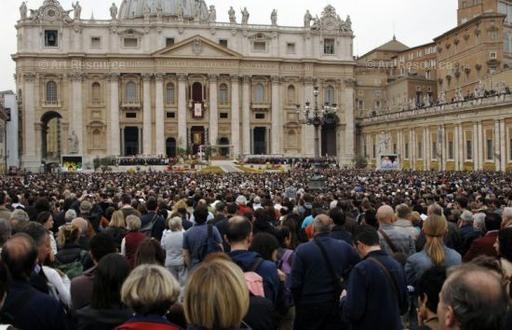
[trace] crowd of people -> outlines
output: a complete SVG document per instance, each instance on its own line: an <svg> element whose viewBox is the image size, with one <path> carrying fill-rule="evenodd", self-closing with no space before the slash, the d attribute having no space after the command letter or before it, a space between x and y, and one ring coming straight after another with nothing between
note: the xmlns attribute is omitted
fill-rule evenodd
<svg viewBox="0 0 512 330"><path fill-rule="evenodd" d="M0 178L0 323L12 325L15 329L53 330L68 329L216 329L453 329L472 330L511 329L512 229L512 176L501 173L471 172L379 172L300 166L285 173L246 174L240 173L212 174L143 173L131 174L33 174ZM310 189L308 179L317 176L325 178L321 189Z"/></svg>
<svg viewBox="0 0 512 330"><path fill-rule="evenodd" d="M276 165L286 165L302 167L313 167L313 165L320 167L325 167L336 166L337 161L336 157L329 157L327 156L317 159L309 157L296 157L274 156L249 156L243 159L243 163L252 164L263 165L267 164Z"/></svg>

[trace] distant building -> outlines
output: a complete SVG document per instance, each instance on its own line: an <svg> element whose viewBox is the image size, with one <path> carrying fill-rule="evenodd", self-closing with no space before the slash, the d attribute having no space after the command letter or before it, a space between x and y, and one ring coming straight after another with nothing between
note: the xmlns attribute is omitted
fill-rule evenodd
<svg viewBox="0 0 512 330"><path fill-rule="evenodd" d="M13 91L0 91L0 102L3 106L8 118L6 125L6 141L7 169L13 167L20 168L19 151L19 142L21 135L19 124L18 99Z"/></svg>

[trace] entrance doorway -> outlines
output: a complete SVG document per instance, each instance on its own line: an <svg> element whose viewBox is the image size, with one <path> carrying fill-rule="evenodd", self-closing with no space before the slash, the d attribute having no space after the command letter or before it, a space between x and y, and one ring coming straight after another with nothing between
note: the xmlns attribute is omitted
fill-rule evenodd
<svg viewBox="0 0 512 330"><path fill-rule="evenodd" d="M197 154L199 152L199 148L200 146L205 144L205 128L202 126L193 126L191 129L191 134L192 152L193 154Z"/></svg>
<svg viewBox="0 0 512 330"><path fill-rule="evenodd" d="M336 128L336 124L327 124L322 127L321 136L321 156L337 156L337 147Z"/></svg>
<svg viewBox="0 0 512 330"><path fill-rule="evenodd" d="M55 162L56 163L60 163L61 151L61 121L62 117L58 112L51 111L44 114L41 119L41 153L42 159L47 163ZM33 143L35 141L28 141L29 143Z"/></svg>
<svg viewBox="0 0 512 330"><path fill-rule="evenodd" d="M227 147L221 147L219 148L219 152L220 156L224 157L228 157L229 155L229 146L228 148L229 143L229 139L225 137L223 137L219 139L219 145L224 146L224 145Z"/></svg>
<svg viewBox="0 0 512 330"><path fill-rule="evenodd" d="M172 158L176 157L176 142L175 138L167 138L166 143L166 154L168 158Z"/></svg>
<svg viewBox="0 0 512 330"><path fill-rule="evenodd" d="M125 148L124 153L125 156L131 156L139 154L139 128L137 127L126 127L124 130L124 144Z"/></svg>
<svg viewBox="0 0 512 330"><path fill-rule="evenodd" d="M254 130L253 134L254 150L254 154L257 155L263 155L267 154L267 141L266 137L267 133L267 129L264 127L255 127Z"/></svg>

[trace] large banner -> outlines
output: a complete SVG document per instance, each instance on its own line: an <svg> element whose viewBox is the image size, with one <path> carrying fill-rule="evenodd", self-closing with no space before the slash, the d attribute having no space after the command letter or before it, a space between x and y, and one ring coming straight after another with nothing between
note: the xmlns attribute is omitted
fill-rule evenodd
<svg viewBox="0 0 512 330"><path fill-rule="evenodd" d="M378 169L383 170L400 170L401 168L400 164L399 155L395 154L391 154L387 155L380 155L380 160L378 165L379 165Z"/></svg>
<svg viewBox="0 0 512 330"><path fill-rule="evenodd" d="M62 168L64 172L74 172L81 171L82 169L82 157L80 156L63 156L62 159Z"/></svg>

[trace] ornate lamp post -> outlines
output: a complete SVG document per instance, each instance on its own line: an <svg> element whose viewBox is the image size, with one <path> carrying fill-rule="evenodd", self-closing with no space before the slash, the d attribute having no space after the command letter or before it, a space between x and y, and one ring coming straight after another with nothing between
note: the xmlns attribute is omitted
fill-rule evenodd
<svg viewBox="0 0 512 330"><path fill-rule="evenodd" d="M314 104L312 108L309 101L307 101L304 107L299 104L296 105L297 109L296 111L299 117L299 121L301 124L310 125L314 126L315 130L314 154L316 159L320 159L320 146L319 131L321 126L335 122L335 118L333 115L338 111L337 104L330 104L327 102L320 107L318 103L319 88L315 86L313 92L314 100Z"/></svg>

